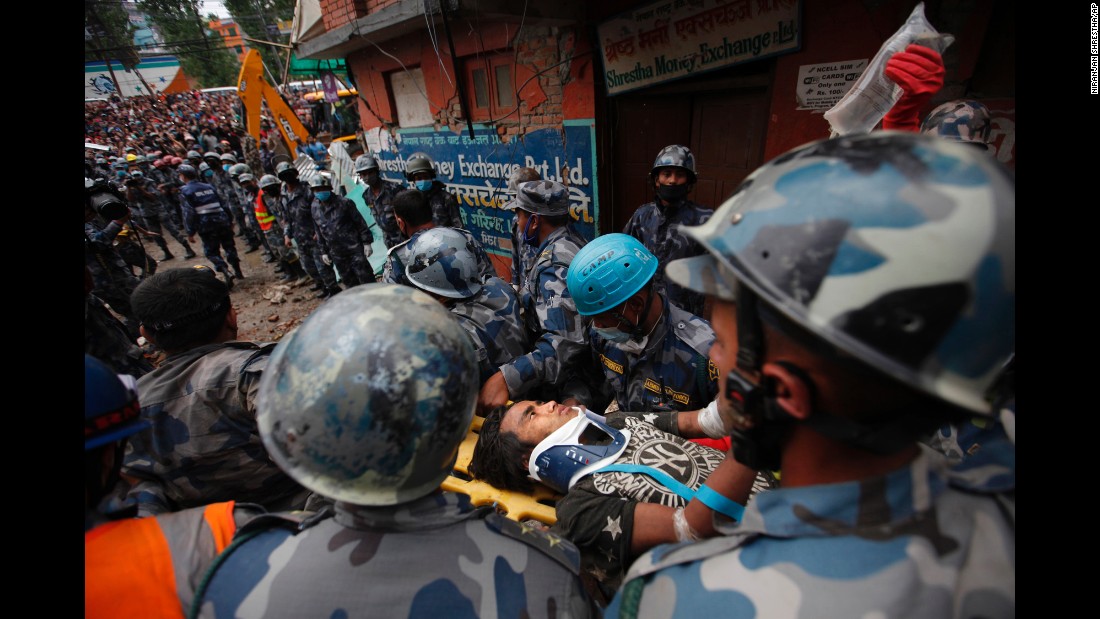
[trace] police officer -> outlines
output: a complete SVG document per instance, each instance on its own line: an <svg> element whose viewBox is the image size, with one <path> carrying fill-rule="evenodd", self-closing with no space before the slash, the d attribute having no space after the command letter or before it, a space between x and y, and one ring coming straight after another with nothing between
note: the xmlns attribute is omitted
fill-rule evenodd
<svg viewBox="0 0 1100 619"><path fill-rule="evenodd" d="M138 169L131 169L130 178L127 182L127 199L140 210L144 228L152 233L151 237L163 252L163 260L170 260L175 257L169 250L166 240L163 235L162 228L167 229L168 233L180 243L185 249L185 259L190 259L196 256L187 239L180 231L171 218L164 210L164 205L161 194L153 180L146 178L143 172Z"/></svg>
<svg viewBox="0 0 1100 619"><path fill-rule="evenodd" d="M92 278L92 293L109 304L114 311L121 315L132 340L136 341L140 335L138 331L138 321L134 318L130 303L130 295L140 281L133 273L126 261L115 248L114 243L130 216L124 195L113 182L100 178L95 180L85 177L85 207L84 248L85 264Z"/></svg>
<svg viewBox="0 0 1100 619"><path fill-rule="evenodd" d="M285 184L285 189L282 193L283 211L286 215L283 225L283 242L285 247L290 248L296 244L301 266L314 281L311 290L319 291L315 298L326 298L340 292L341 288L337 282L336 275L331 266L323 262L321 249L317 241L318 235L312 216L313 193L305 183L301 182L298 171L290 162L279 162L275 168L277 177Z"/></svg>
<svg viewBox="0 0 1100 619"><path fill-rule="evenodd" d="M733 456L750 467L782 468L781 487L750 499L738 527L719 527L725 536L644 554L634 564L607 615L758 617L764 615L839 617L907 615L937 617L1015 617L1014 447L1002 462L971 470L952 467L945 456L918 446L918 439L944 422L976 415L992 416L986 396L1015 347L1015 202L1013 177L991 157L947 140L901 132L877 132L811 143L788 152L754 172L707 224L684 230L706 248L707 254L667 265L668 277L711 298L716 342L710 355L721 371L720 411L731 433Z"/></svg>
<svg viewBox="0 0 1100 619"><path fill-rule="evenodd" d="M495 276L483 279L478 270L478 261L469 240L461 230L437 227L423 231L408 242L409 259L405 269L405 278L407 282L425 292L447 307L470 337L478 357L479 373L479 385L497 372L499 367L528 352L529 347L518 300L512 286Z"/></svg>
<svg viewBox="0 0 1100 619"><path fill-rule="evenodd" d="M686 198L697 180L695 157L688 147L680 145L668 145L659 152L650 173L650 178L655 190L655 200L636 209L622 232L638 239L658 259L659 264L666 265L675 259L699 255L704 251L698 243L681 233L681 226L699 225L708 220L714 211ZM669 301L692 314L704 317L703 296L667 281L662 270L658 270L655 283L661 288L665 288Z"/></svg>
<svg viewBox="0 0 1100 619"><path fill-rule="evenodd" d="M382 276L382 282L408 284L405 274L405 267L411 257L409 248L411 241L423 232L437 227L432 217L431 207L425 194L416 190L401 190L393 199L393 215L397 226L402 235L408 239L388 249ZM464 236L476 260L476 268L481 280L496 276L496 271L489 256L481 244L470 232L463 229L449 228L457 231Z"/></svg>
<svg viewBox="0 0 1100 619"><path fill-rule="evenodd" d="M446 191L446 185L437 179L437 174L434 168L432 159L425 153L419 152L411 155L406 162L405 176L411 187L424 193L427 197L431 206L435 225L440 226L458 228L464 228L461 218L457 200L450 192Z"/></svg>
<svg viewBox="0 0 1100 619"><path fill-rule="evenodd" d="M260 238L262 234L255 231L260 229L258 222L254 227L247 217L246 211L254 211L254 203L240 201L237 192L233 186L232 179L227 170L223 169L223 162L219 153L211 151L203 155L204 163L208 168L200 168L204 181L214 186L232 214L237 225L238 236L244 239L248 245L245 254L256 250L263 244ZM251 219L255 219L254 212Z"/></svg>
<svg viewBox="0 0 1100 619"><path fill-rule="evenodd" d="M256 204L255 214L261 228L267 239L267 244L272 250L283 269L282 281L304 284L308 277L307 273L301 268L299 258L292 248L285 247L283 243L283 227L281 223L287 219L281 198L282 184L274 175L266 174L259 181L258 186L262 193Z"/></svg>
<svg viewBox="0 0 1100 619"><path fill-rule="evenodd" d="M367 187L363 194L364 199L370 209L375 221L382 230L384 244L389 249L403 242L409 238L398 228L394 215L392 201L401 189L399 184L388 181L381 177L378 163L375 157L367 153L358 157L355 162L355 171L359 178Z"/></svg>
<svg viewBox="0 0 1100 619"><path fill-rule="evenodd" d="M479 407L485 411L523 397L544 400L556 399L556 394L576 370L585 371L590 361L587 327L579 313L566 284L566 274L571 262L586 240L573 226L569 213L568 188L558 182L542 180L520 183L516 199L506 205L505 209L516 210L519 227L526 243L539 248L536 260L520 285L519 294L529 338L533 345L527 353L504 365L483 384L479 397Z"/></svg>
<svg viewBox="0 0 1100 619"><path fill-rule="evenodd" d="M310 210L317 230L317 241L322 253L322 261L327 265L334 265L346 286L351 287L376 281L374 271L368 260L372 253L373 237L366 222L352 201L333 192L330 173L318 173L309 180L314 197Z"/></svg>
<svg viewBox="0 0 1100 619"><path fill-rule="evenodd" d="M231 617L260 614L270 619L311 616L352 616L589 617L596 613L577 575L579 557L575 546L558 536L504 518L489 506L474 508L468 496L440 490L440 484L450 475L473 416L477 386L467 376L477 359L465 333L439 303L415 289L397 285L375 284L352 288L325 303L277 345L260 386L258 421L267 453L293 477L334 504L315 514L277 514L252 523L222 558L195 606L201 617ZM385 382L366 377L392 376Z"/></svg>
<svg viewBox="0 0 1100 619"><path fill-rule="evenodd" d="M180 188L185 228L188 235L188 240L193 242L196 232L200 236L205 256L223 276L228 287L232 288L234 274L239 278L244 277L235 245L232 230L232 216L227 206L220 201L217 192L213 186L198 180L199 171L194 167L188 164L180 164L177 169L180 180L185 184ZM234 273L231 275L227 263L232 266ZM220 255L223 249L225 253L225 259Z"/></svg>
<svg viewBox="0 0 1100 619"><path fill-rule="evenodd" d="M709 322L672 304L653 284L659 266L657 258L636 239L622 233L610 233L596 238L578 252L568 272L567 283L580 315L592 317L589 335L594 363L602 369L601 380L591 381L598 389L596 393L580 395L566 391L565 395L581 401L591 410L603 411L612 398L622 411L697 410L707 406L717 395L717 368L706 358L715 338Z"/></svg>
<svg viewBox="0 0 1100 619"><path fill-rule="evenodd" d="M85 617L102 618L146 616L183 617L191 604L198 578L227 545L239 526L262 512L255 506L238 505L233 500L151 518L131 518L132 510L105 512L106 498L118 479L122 455L129 438L150 425L142 416L137 394L129 376L121 377L99 360L85 354L85 587Z"/></svg>

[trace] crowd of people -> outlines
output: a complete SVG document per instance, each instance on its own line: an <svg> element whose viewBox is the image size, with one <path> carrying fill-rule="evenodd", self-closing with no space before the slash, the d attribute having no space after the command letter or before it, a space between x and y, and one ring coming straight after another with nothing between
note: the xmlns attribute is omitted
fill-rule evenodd
<svg viewBox="0 0 1100 619"><path fill-rule="evenodd" d="M388 252L378 284L369 260L374 235L326 172L304 183L286 160L258 177L197 106L172 104L200 129L182 134L184 152L118 143L117 161L86 165L86 616L148 615L221 617L385 616L620 617L709 616L1014 616L1014 176L986 152L980 104L954 101L922 123L916 116L935 90L937 54L910 48L896 55L887 72L907 93L875 133L809 142L763 164L716 210L690 200L698 169L690 147L673 143L657 153L650 175L654 199L637 210L623 231L587 240L572 224L567 187L522 167L511 176L512 282L499 277L477 239L462 227L455 199L423 152L406 159L407 188L382 178L374 155L358 156L354 168ZM240 269L232 232L236 222L297 282L312 282L327 301L278 344L239 341L231 294ZM539 483L559 493L554 525L515 521L439 486L450 475L475 413L483 416L468 473L504 491L529 492ZM110 244L130 220L143 233L166 229L188 252L197 232L208 266L140 272ZM104 575L121 562L150 567L126 582ZM139 336L167 355L155 369L136 349ZM192 158L208 124L215 142ZM240 195L241 220L229 202Z"/></svg>

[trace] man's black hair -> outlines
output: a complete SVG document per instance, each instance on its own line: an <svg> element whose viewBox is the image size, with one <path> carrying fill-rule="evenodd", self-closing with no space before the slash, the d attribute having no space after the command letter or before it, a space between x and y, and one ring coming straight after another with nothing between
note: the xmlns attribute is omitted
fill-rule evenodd
<svg viewBox="0 0 1100 619"><path fill-rule="evenodd" d="M470 474L475 478L484 481L497 488L520 492L530 493L534 487L533 482L529 476L525 461L533 446L525 446L514 432L500 432L500 424L509 407L499 405L487 414L481 427L468 469Z"/></svg>
<svg viewBox="0 0 1100 619"><path fill-rule="evenodd" d="M410 189L399 192L393 199L393 205L394 213L412 227L417 227L432 221L432 212L430 204L426 195L418 190Z"/></svg>
<svg viewBox="0 0 1100 619"><path fill-rule="evenodd" d="M167 352L179 352L212 342L220 333L231 305L226 285L217 278L213 270L204 268L177 268L159 272L143 280L131 294L131 304L133 312L157 347Z"/></svg>

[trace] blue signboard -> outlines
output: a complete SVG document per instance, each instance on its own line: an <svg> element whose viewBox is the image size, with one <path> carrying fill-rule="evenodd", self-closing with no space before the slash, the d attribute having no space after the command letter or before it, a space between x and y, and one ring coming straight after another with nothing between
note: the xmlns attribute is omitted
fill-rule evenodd
<svg viewBox="0 0 1100 619"><path fill-rule="evenodd" d="M472 140L467 132L436 131L432 129L400 129L396 140L380 146L376 154L382 176L409 187L404 175L405 160L415 152L424 152L433 160L438 178L457 199L464 227L482 242L488 253L511 257L511 225L513 214L502 207L515 197L507 186L508 176L518 167L533 167L546 179L558 181L569 187L571 201L570 212L576 228L590 241L595 235L598 216L597 187L594 169L595 154L594 119L565 121L562 128L533 130L504 144L493 128L475 125L475 136Z"/></svg>

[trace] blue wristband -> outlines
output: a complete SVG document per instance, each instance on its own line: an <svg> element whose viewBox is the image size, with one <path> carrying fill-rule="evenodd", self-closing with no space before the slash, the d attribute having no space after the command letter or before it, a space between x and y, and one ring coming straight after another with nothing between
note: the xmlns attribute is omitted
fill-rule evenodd
<svg viewBox="0 0 1100 619"><path fill-rule="evenodd" d="M738 521L742 520L744 510L743 506L733 501L704 484L698 488L695 494L695 498L713 510L724 514Z"/></svg>

